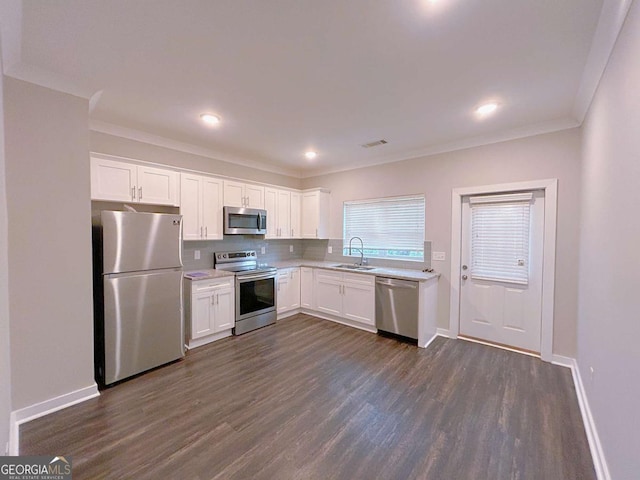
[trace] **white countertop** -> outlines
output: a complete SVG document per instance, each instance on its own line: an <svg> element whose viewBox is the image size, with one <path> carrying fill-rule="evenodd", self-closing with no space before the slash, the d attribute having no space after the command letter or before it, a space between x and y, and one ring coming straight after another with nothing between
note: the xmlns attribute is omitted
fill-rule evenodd
<svg viewBox="0 0 640 480"><path fill-rule="evenodd" d="M439 278L440 273L431 273L408 269L381 267L375 267L370 270L350 270L342 268L337 268L334 266L340 264L340 262L317 261L302 259L294 259L285 261L275 262L271 265L280 269L284 268L301 267L321 268L343 272L347 272L399 279L417 281L423 282Z"/></svg>
<svg viewBox="0 0 640 480"><path fill-rule="evenodd" d="M234 273L228 271L212 269L202 269L198 270L185 271L183 274L184 278L192 281L196 281L213 279L234 276Z"/></svg>

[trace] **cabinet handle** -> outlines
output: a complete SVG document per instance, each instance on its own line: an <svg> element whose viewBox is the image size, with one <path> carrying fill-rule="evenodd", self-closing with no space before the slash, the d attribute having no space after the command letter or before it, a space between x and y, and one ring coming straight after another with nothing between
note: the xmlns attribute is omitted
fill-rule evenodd
<svg viewBox="0 0 640 480"><path fill-rule="evenodd" d="M200 231L201 229L201 233L200 234L202 239L203 235L203 228L201 225Z"/></svg>
<svg viewBox="0 0 640 480"><path fill-rule="evenodd" d="M135 196L136 188L134 185L132 188L132 194L131 192L132 200L135 200Z"/></svg>
<svg viewBox="0 0 640 480"><path fill-rule="evenodd" d="M291 229L291 236L293 239L294 235L294 231L295 230Z"/></svg>
<svg viewBox="0 0 640 480"><path fill-rule="evenodd" d="M317 239L318 237L318 230L316 227L316 234L315 235Z"/></svg>
<svg viewBox="0 0 640 480"><path fill-rule="evenodd" d="M215 295L212 295L211 298L211 305L215 305Z"/></svg>
<svg viewBox="0 0 640 480"><path fill-rule="evenodd" d="M142 187L139 187L138 190L139 195L138 196L139 200L143 199L142 198Z"/></svg>
<svg viewBox="0 0 640 480"><path fill-rule="evenodd" d="M208 226L205 226L205 238L208 238Z"/></svg>

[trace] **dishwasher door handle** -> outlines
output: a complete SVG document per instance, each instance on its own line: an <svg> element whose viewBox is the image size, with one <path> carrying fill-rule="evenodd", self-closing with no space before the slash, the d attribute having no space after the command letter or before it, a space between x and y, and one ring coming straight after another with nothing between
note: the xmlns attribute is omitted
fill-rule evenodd
<svg viewBox="0 0 640 480"><path fill-rule="evenodd" d="M412 284L395 282L392 280L384 280L376 279L376 284L392 288L417 289L417 286ZM416 282L412 282L410 283L414 283Z"/></svg>

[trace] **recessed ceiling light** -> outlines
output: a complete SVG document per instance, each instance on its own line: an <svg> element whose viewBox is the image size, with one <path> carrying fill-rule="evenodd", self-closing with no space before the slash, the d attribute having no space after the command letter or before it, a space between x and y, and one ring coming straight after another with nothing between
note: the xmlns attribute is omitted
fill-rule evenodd
<svg viewBox="0 0 640 480"><path fill-rule="evenodd" d="M305 157L310 160L314 159L317 155L318 154L314 151L308 151L305 153Z"/></svg>
<svg viewBox="0 0 640 480"><path fill-rule="evenodd" d="M221 118L219 116L212 114L208 113L200 114L200 119L201 117L202 121L209 125L217 125L221 122Z"/></svg>
<svg viewBox="0 0 640 480"><path fill-rule="evenodd" d="M486 116L491 114L495 112L498 107L498 104L494 103L488 103L481 106L476 109L476 113L480 116Z"/></svg>

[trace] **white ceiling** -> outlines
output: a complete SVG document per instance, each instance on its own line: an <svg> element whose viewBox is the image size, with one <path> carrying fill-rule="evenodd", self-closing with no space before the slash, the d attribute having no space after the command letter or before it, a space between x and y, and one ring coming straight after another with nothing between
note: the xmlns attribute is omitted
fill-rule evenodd
<svg viewBox="0 0 640 480"><path fill-rule="evenodd" d="M217 158L261 163L277 171L301 176L408 158L493 139L526 135L578 125L583 118L575 118L576 102L603 1L597 0L111 0L23 0L22 5L20 59L22 71L43 72L83 93L93 94L91 118L99 128L112 128L111 124L159 136L212 152ZM501 105L495 116L479 121L473 108L490 99ZM205 127L197 116L207 110L219 114L224 121L215 129ZM359 145L383 138L390 143L366 150ZM312 162L302 155L309 148L319 152Z"/></svg>

